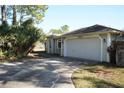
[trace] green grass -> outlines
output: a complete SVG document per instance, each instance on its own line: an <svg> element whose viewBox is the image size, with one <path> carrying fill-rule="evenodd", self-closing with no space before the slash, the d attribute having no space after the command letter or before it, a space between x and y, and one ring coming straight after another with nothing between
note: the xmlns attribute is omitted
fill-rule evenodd
<svg viewBox="0 0 124 93"><path fill-rule="evenodd" d="M113 66L108 64L96 64L94 65L84 66L77 70L72 74L72 80L76 88L124 88L124 68L120 67Z"/></svg>

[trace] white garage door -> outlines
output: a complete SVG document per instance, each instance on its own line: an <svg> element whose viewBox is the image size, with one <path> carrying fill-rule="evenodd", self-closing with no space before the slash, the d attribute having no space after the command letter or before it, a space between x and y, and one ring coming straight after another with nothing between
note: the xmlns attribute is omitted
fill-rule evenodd
<svg viewBox="0 0 124 93"><path fill-rule="evenodd" d="M64 56L72 57L83 58L91 60L95 60L100 61L101 59L101 47L100 40L97 38L87 38L83 39L75 39L65 40L64 44L65 42L64 50L65 48L64 52Z"/></svg>

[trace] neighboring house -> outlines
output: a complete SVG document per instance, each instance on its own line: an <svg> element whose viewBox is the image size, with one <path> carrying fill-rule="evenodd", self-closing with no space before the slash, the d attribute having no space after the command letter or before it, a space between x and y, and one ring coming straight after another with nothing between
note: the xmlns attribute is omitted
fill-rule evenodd
<svg viewBox="0 0 124 93"><path fill-rule="evenodd" d="M94 25L92 26L83 28L70 32L64 34L60 36L53 36L53 35L48 37L46 44L47 49L47 53L58 54L62 55L60 56L70 57L81 58L91 60L101 61L110 62L110 56L108 50L108 48L112 45L112 41L116 41L118 39L122 38L122 40L124 40L121 36L122 33L123 35L123 31L108 27L100 25Z"/></svg>

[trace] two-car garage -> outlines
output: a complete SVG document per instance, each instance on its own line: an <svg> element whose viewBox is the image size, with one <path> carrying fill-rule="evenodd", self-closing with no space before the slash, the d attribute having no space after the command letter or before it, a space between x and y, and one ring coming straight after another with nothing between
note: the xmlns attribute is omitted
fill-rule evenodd
<svg viewBox="0 0 124 93"><path fill-rule="evenodd" d="M79 38L65 39L64 42L64 56L71 57L82 58L86 59L93 60L101 61L102 56L101 51L102 53L101 47L102 49L102 44L100 38L98 37L90 37L86 38Z"/></svg>

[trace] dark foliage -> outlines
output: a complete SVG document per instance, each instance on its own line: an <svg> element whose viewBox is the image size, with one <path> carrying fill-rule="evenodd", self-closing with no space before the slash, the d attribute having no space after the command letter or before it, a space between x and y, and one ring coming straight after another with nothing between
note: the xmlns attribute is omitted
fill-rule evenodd
<svg viewBox="0 0 124 93"><path fill-rule="evenodd" d="M14 57L18 58L16 57L21 57L27 55L29 49L33 46L35 42L39 40L41 36L41 33L42 31L34 26L34 23L32 19L29 19L27 20L20 25L21 26L17 25L9 26L6 24L0 26L0 57L9 58Z"/></svg>

